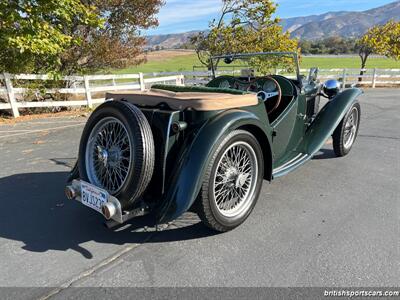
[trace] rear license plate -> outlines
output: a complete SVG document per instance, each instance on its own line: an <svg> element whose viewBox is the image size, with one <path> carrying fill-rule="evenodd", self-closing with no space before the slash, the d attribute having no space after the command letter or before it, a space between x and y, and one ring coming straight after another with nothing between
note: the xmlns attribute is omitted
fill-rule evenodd
<svg viewBox="0 0 400 300"><path fill-rule="evenodd" d="M109 196L108 192L95 186L85 182L81 181L81 202L85 205L101 213L101 208L104 203L108 202L108 198Z"/></svg>

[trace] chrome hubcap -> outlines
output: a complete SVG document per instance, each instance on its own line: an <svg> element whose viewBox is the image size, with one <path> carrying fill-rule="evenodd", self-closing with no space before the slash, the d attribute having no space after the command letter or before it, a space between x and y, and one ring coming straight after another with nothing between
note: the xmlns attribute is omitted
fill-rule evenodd
<svg viewBox="0 0 400 300"><path fill-rule="evenodd" d="M344 147L347 149L351 147L356 137L358 122L358 111L356 107L354 107L346 122L344 133Z"/></svg>
<svg viewBox="0 0 400 300"><path fill-rule="evenodd" d="M239 215L246 210L251 204L255 189L258 175L258 167L256 154L251 146L245 142L238 142L231 145L224 153L218 163L218 165L214 179L214 198L217 204L217 208L221 214L227 217L233 217Z"/></svg>
<svg viewBox="0 0 400 300"><path fill-rule="evenodd" d="M97 147L98 153L98 158L100 162L102 162L104 167L106 167L108 162L108 152L104 149L103 149L99 146Z"/></svg>
<svg viewBox="0 0 400 300"><path fill-rule="evenodd" d="M131 158L133 153L132 144L127 130L123 124L117 119L112 117L108 117L101 120L93 129L89 137L85 155L86 169L89 181L95 185L105 189L113 194L118 193L126 181L131 164Z"/></svg>

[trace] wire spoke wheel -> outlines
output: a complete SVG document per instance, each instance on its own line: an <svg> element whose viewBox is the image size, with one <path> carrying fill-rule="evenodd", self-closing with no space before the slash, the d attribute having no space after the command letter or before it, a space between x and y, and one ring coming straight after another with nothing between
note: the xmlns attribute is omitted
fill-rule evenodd
<svg viewBox="0 0 400 300"><path fill-rule="evenodd" d="M351 112L346 122L344 133L344 147L349 149L352 145L355 139L357 130L358 122L358 118L359 116L358 111L356 107L354 107Z"/></svg>
<svg viewBox="0 0 400 300"><path fill-rule="evenodd" d="M337 157L341 157L345 156L349 153L353 146L357 137L359 129L360 123L361 111L361 107L358 101L355 102L346 114L335 130L332 136L333 140L333 149Z"/></svg>
<svg viewBox="0 0 400 300"><path fill-rule="evenodd" d="M92 184L107 191L119 200L123 209L131 208L138 202L149 185L153 175L155 158L154 141L151 127L146 117L138 107L126 101L107 101L95 109L89 118L82 133L79 149L78 169L81 180Z"/></svg>
<svg viewBox="0 0 400 300"><path fill-rule="evenodd" d="M214 198L218 209L221 214L227 217L233 217L241 214L243 211L248 209L248 207L251 203L250 199L253 197L256 185L258 168L258 164L256 155L252 147L246 142L241 141L233 144L227 148L219 160L217 169L215 173L213 191L214 189Z"/></svg>
<svg viewBox="0 0 400 300"><path fill-rule="evenodd" d="M112 117L107 117L98 122L91 132L89 137L85 155L86 168L89 181L95 185L105 189L112 194L117 194L124 184L131 168L133 152L132 142L126 128L122 122L116 118Z"/></svg>
<svg viewBox="0 0 400 300"><path fill-rule="evenodd" d="M208 164L203 180L202 186L195 207L197 213L204 224L210 228L219 232L225 232L236 228L248 218L257 202L261 190L264 174L264 158L262 149L256 137L250 132L245 130L237 129L220 138L216 143L216 147Z"/></svg>

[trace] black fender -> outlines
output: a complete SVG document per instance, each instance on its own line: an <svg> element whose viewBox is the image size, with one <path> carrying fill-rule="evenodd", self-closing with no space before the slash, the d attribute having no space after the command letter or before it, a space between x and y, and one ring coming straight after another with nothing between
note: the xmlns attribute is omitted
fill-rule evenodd
<svg viewBox="0 0 400 300"><path fill-rule="evenodd" d="M208 120L199 130L189 145L187 145L181 157L177 159L177 165L174 170L170 185L162 200L156 216L159 223L165 223L175 219L185 212L188 211L196 199L200 191L204 175L211 158L217 146L217 142L233 130L244 127L244 128L261 130L264 134L268 145L262 145L262 147L268 147L267 150L271 153L270 133L267 120L261 120L259 116L251 112L237 109L225 111ZM272 167L272 154L269 158L264 158ZM273 174L267 174L267 178ZM272 172L272 168L269 172Z"/></svg>

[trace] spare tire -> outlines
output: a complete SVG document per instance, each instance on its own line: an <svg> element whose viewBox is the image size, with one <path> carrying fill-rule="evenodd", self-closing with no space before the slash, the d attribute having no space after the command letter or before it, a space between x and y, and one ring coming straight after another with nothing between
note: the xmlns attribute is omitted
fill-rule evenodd
<svg viewBox="0 0 400 300"><path fill-rule="evenodd" d="M153 173L155 156L153 135L149 124L145 116L136 106L124 101L108 101L97 108L90 117L83 131L80 143L78 165L81 179L106 190L112 195L119 199L123 208L131 206L143 193L150 182Z"/></svg>

